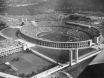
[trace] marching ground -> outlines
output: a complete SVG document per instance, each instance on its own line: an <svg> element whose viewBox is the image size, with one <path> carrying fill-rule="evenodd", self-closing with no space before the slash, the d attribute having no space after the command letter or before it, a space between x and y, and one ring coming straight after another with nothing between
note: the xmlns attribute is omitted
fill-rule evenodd
<svg viewBox="0 0 104 78"><path fill-rule="evenodd" d="M7 62L8 62L12 65L17 69L19 69L16 71L20 74L24 74L23 73L26 75L31 74L34 70L35 74L36 74L46 70L56 65L57 64L54 64L50 62L45 60L34 54L29 50L27 50L25 51L23 53L23 51L16 53L13 54L6 57L4 57L0 58L0 64ZM20 59L17 61L13 61L14 57L15 59L18 58Z"/></svg>

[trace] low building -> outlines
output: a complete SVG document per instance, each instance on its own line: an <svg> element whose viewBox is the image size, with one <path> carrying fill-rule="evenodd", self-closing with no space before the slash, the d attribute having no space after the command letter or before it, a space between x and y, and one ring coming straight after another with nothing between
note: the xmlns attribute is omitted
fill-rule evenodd
<svg viewBox="0 0 104 78"><path fill-rule="evenodd" d="M0 55L1 57L8 56L10 54L11 54L22 51L23 49L24 51L24 44L18 41L16 41L12 39L10 39L6 40L8 39L1 41L0 44Z"/></svg>

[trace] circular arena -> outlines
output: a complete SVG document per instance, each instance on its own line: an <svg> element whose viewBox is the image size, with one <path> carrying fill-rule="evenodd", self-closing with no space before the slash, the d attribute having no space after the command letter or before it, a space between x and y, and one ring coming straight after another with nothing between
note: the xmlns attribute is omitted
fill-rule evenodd
<svg viewBox="0 0 104 78"><path fill-rule="evenodd" d="M68 24L70 23L64 24L65 25L59 23L55 21L45 21L47 22L43 21L45 22L40 22L39 21L38 26L35 26L31 24L24 26L19 30L19 36L27 40L36 44L37 45L48 48L61 49L71 49L82 48L86 48L90 47L93 43L101 43L101 34L99 30L93 27L82 26L77 24Z"/></svg>

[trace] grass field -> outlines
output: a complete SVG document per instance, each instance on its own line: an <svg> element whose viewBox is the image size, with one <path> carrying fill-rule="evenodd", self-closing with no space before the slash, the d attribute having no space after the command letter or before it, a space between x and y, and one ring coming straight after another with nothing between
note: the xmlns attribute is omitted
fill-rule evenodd
<svg viewBox="0 0 104 78"><path fill-rule="evenodd" d="M0 32L3 34L8 37L11 37L15 39L19 39L18 38L16 35L17 30L18 32L18 28L7 28L2 31Z"/></svg>
<svg viewBox="0 0 104 78"><path fill-rule="evenodd" d="M31 48L34 49L36 51L40 52L40 53L45 55L59 62L64 63L69 61L69 51L67 50L60 50L52 49L44 48L37 46ZM86 49L79 50L79 56L81 56L92 51L94 51L94 49L90 48ZM74 56L73 57L74 59Z"/></svg>
<svg viewBox="0 0 104 78"><path fill-rule="evenodd" d="M6 57L0 58L0 64L7 62L11 62L9 63L14 66L14 67L19 70L16 71L20 74L24 74L23 73L26 75L31 74L34 70L35 74L36 74L46 70L56 65L57 64L54 64L43 59L33 54L30 50L26 50L25 52L26 52L26 51L30 53L19 52L8 56ZM15 58L19 58L19 60L17 61L11 61Z"/></svg>

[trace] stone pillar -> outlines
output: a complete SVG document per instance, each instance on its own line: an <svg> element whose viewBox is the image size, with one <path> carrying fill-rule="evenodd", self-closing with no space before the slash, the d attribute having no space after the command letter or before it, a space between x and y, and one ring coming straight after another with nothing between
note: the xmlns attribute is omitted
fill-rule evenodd
<svg viewBox="0 0 104 78"><path fill-rule="evenodd" d="M69 50L69 65L72 66L73 64L73 50Z"/></svg>
<svg viewBox="0 0 104 78"><path fill-rule="evenodd" d="M27 49L27 45L23 44L23 50L26 50Z"/></svg>
<svg viewBox="0 0 104 78"><path fill-rule="evenodd" d="M75 49L75 62L78 63L78 49Z"/></svg>
<svg viewBox="0 0 104 78"><path fill-rule="evenodd" d="M99 43L99 39L101 38L97 37L97 45Z"/></svg>

